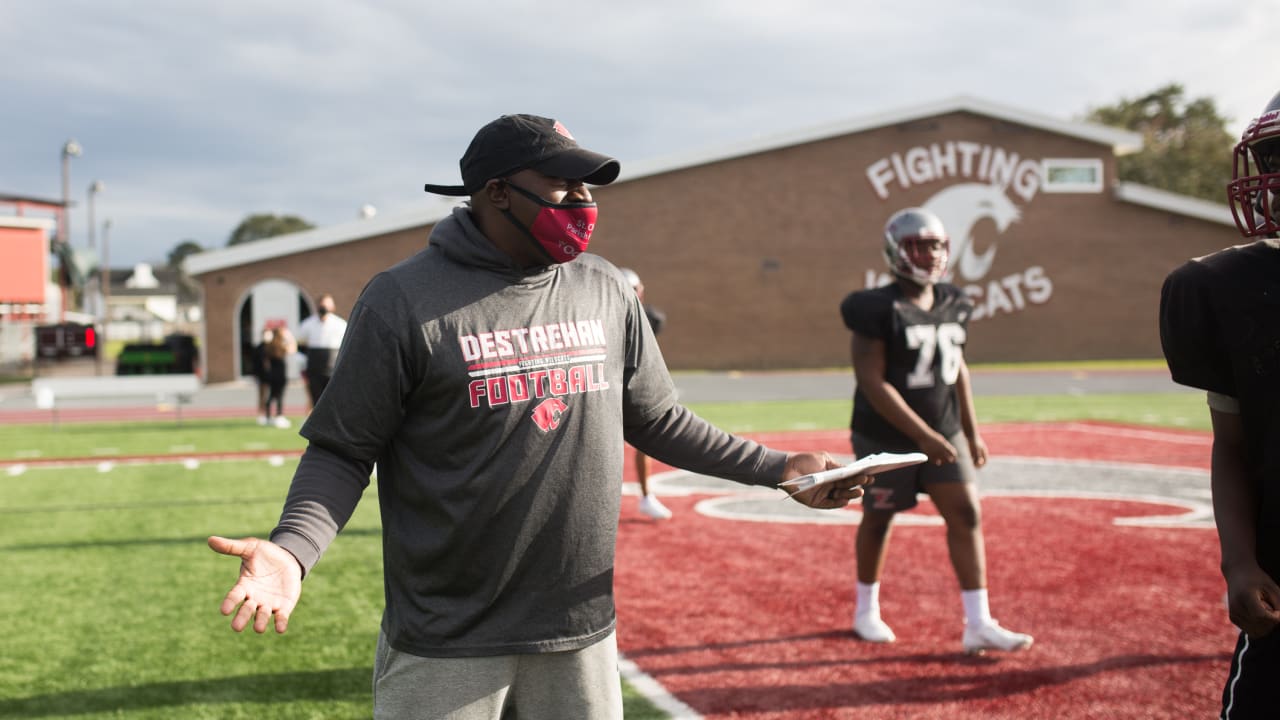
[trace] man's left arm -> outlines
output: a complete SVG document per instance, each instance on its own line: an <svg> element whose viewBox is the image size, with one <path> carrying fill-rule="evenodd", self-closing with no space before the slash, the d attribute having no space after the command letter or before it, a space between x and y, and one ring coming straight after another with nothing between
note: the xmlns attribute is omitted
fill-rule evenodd
<svg viewBox="0 0 1280 720"><path fill-rule="evenodd" d="M640 451L664 463L690 471L750 485L776 487L782 482L804 475L842 466L824 452L785 452L771 449L754 441L725 432L700 417L684 406L676 404L650 422L625 429L625 440ZM817 508L840 508L863 493L861 487L870 478L861 475L816 487L791 496L799 502Z"/></svg>

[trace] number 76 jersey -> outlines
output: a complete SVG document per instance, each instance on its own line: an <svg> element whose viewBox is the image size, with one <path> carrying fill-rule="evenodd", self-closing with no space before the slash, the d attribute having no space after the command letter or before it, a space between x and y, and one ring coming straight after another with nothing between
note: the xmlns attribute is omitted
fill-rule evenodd
<svg viewBox="0 0 1280 720"><path fill-rule="evenodd" d="M939 283L933 287L934 305L928 311L915 305L903 295L900 285L895 283L882 287L853 292L842 301L840 309L845 326L862 337L882 340L885 348L885 378L902 396L907 403L929 426L947 438L961 430L956 384L963 358L968 322L974 308L966 295L954 285ZM915 450L914 443L877 413L860 389L855 387L852 429L897 450Z"/></svg>

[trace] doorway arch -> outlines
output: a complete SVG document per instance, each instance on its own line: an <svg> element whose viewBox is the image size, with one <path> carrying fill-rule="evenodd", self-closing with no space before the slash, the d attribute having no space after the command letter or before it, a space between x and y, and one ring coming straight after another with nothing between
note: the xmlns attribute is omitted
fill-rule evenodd
<svg viewBox="0 0 1280 720"><path fill-rule="evenodd" d="M273 278L257 282L246 291L239 301L235 316L234 331L237 350L235 375L242 378L252 373L252 356L254 347L261 341L264 328L283 326L295 333L301 321L314 312L314 304L305 292L295 283L287 279ZM291 380L299 377L302 363L301 356L290 357L288 364L288 376Z"/></svg>

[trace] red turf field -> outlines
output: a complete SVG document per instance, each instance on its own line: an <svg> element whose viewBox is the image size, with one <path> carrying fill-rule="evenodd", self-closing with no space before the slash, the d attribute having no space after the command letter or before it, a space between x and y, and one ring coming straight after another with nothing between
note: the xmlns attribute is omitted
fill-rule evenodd
<svg viewBox="0 0 1280 720"><path fill-rule="evenodd" d="M1166 514L1170 507L1137 501L987 497L983 506L993 613L1007 626L1036 635L1036 646L1024 653L968 658L958 651L963 618L941 527L896 527L881 595L884 616L900 637L894 645L878 646L856 641L848 630L853 608L853 527L750 522L705 518L693 509L702 496L663 498L676 517L660 524L638 515L634 496L624 500L616 580L622 653L700 715L717 718L1179 718L1213 717L1235 636L1224 609L1215 535L1209 529L1158 529L1112 525L1116 516ZM1208 435L1076 424L986 427L984 433L994 455L1074 458L1208 468ZM763 437L774 447L848 453L846 434L840 432Z"/></svg>

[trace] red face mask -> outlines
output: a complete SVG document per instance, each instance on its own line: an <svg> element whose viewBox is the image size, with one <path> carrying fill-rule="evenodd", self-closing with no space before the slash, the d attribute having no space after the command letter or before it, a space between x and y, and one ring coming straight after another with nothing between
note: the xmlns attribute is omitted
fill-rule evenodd
<svg viewBox="0 0 1280 720"><path fill-rule="evenodd" d="M506 209L502 212L534 241L541 251L557 263L565 263L573 260L587 249L596 221L598 212L596 202L553 203L507 181L507 186L539 205L541 209L530 227L526 228Z"/></svg>

